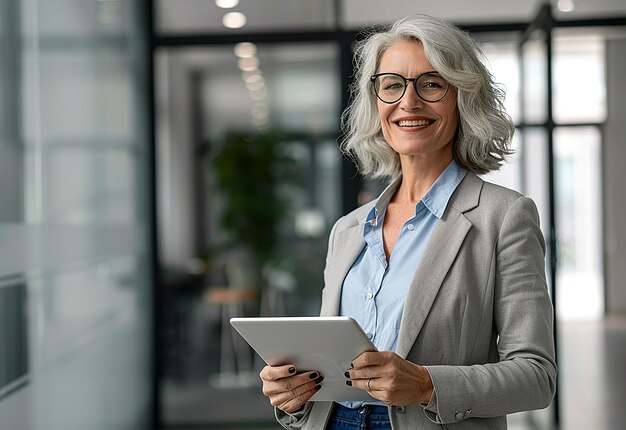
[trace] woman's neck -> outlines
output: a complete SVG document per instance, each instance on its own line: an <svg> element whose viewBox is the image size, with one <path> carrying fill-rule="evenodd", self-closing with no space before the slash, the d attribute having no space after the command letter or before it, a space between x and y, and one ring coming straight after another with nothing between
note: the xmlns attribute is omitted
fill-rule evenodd
<svg viewBox="0 0 626 430"><path fill-rule="evenodd" d="M440 158L434 161L431 160L427 163L421 162L413 156L413 160L401 160L402 168L402 182L398 190L393 197L392 202L397 203L408 203L415 205L420 200L446 168L452 160L452 156L448 157Z"/></svg>

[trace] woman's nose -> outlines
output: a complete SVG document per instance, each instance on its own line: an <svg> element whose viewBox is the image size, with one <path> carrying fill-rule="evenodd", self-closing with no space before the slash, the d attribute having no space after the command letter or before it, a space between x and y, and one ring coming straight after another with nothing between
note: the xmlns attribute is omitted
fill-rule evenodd
<svg viewBox="0 0 626 430"><path fill-rule="evenodd" d="M412 84L409 84L406 89L404 94L400 101L400 107L404 110L408 111L418 109L422 107L424 102L418 95L415 90Z"/></svg>

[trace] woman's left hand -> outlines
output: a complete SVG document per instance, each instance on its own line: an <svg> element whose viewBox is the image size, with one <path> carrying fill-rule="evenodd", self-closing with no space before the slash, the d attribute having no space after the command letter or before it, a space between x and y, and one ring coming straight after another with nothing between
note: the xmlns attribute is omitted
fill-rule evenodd
<svg viewBox="0 0 626 430"><path fill-rule="evenodd" d="M352 362L353 368L346 372L347 379L347 384L367 391L373 397L389 405L402 406L421 403L426 405L430 400L433 389L432 381L426 368L406 360L402 358L393 352L364 352Z"/></svg>

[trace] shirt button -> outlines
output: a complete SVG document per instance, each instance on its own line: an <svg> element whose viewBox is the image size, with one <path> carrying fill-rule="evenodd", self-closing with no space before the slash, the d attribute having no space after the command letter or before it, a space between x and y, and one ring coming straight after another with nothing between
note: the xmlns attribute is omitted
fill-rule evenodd
<svg viewBox="0 0 626 430"><path fill-rule="evenodd" d="M409 224L407 227L408 230L413 231L415 227L413 224Z"/></svg>
<svg viewBox="0 0 626 430"><path fill-rule="evenodd" d="M371 292L367 294L367 299L372 299L374 296Z"/></svg>
<svg viewBox="0 0 626 430"><path fill-rule="evenodd" d="M406 409L406 407L404 406L397 406L396 409L397 413L401 414L405 413Z"/></svg>
<svg viewBox="0 0 626 430"><path fill-rule="evenodd" d="M458 410L455 414L455 417L456 421L462 421L465 417L463 412L458 412Z"/></svg>
<svg viewBox="0 0 626 430"><path fill-rule="evenodd" d="M367 337L370 341L373 337L373 334L371 333L367 333Z"/></svg>

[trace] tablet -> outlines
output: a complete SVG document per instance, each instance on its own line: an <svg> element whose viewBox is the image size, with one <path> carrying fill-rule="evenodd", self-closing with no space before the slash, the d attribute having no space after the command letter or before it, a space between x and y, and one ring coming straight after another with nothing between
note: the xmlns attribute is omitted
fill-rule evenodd
<svg viewBox="0 0 626 430"><path fill-rule="evenodd" d="M366 351L377 351L355 320L349 317L258 317L254 318L231 318L231 324L269 366L294 364L299 372L314 370L319 371L324 378L321 389L309 400L313 401L330 401L373 400L366 391L346 385L345 372L350 369L351 361Z"/></svg>

